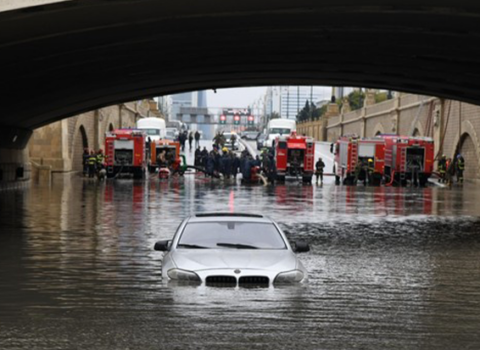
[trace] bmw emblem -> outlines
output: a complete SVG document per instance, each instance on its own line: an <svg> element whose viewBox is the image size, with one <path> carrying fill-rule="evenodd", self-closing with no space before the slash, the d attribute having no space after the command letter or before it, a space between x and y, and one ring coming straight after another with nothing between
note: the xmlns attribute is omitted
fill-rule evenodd
<svg viewBox="0 0 480 350"><path fill-rule="evenodd" d="M241 270L237 269L233 271L235 272L233 273L237 274L241 273Z"/></svg>

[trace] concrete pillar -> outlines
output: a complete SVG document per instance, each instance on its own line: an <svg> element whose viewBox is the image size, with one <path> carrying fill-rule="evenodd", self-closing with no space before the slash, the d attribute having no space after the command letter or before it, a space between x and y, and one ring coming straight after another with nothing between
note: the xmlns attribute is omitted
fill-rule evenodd
<svg viewBox="0 0 480 350"><path fill-rule="evenodd" d="M341 113L344 114L351 112L351 106L350 106L348 98L344 98L343 100Z"/></svg>
<svg viewBox="0 0 480 350"><path fill-rule="evenodd" d="M26 146L33 131L29 130L11 127L0 126L0 190L23 187L28 184L31 177L31 166L29 162L28 150Z"/></svg>
<svg viewBox="0 0 480 350"><path fill-rule="evenodd" d="M367 137L366 126L366 109L365 107L361 109L361 120L360 135L358 135L362 138L363 138Z"/></svg>
<svg viewBox="0 0 480 350"><path fill-rule="evenodd" d="M329 117L334 116L338 116L340 113L338 104L334 103L329 103L327 107L327 111L326 111L324 116L328 118Z"/></svg>
<svg viewBox="0 0 480 350"><path fill-rule="evenodd" d="M394 104L393 111L391 117L391 130L385 130L386 133L392 133L397 134L399 133L400 117L400 101L402 94L398 94L396 98L394 100Z"/></svg>
<svg viewBox="0 0 480 350"><path fill-rule="evenodd" d="M441 142L442 140L442 136L444 132L445 108L445 99L440 99L439 102L435 105L433 118L434 128L433 139L434 137L435 155L440 153L444 153Z"/></svg>
<svg viewBox="0 0 480 350"><path fill-rule="evenodd" d="M364 102L364 106L368 106L373 105L376 103L375 100L375 90L373 89L368 89L367 88Z"/></svg>

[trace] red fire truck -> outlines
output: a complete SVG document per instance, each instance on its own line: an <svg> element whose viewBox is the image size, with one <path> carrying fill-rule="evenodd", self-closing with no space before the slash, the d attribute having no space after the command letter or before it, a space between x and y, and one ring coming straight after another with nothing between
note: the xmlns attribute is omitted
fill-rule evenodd
<svg viewBox="0 0 480 350"><path fill-rule="evenodd" d="M150 155L149 164L148 168L151 173L155 172L158 166L158 161L157 156L163 151L165 151L165 157L168 164L181 163L180 154L180 143L177 141L162 139L160 140L152 141L150 144Z"/></svg>
<svg viewBox="0 0 480 350"><path fill-rule="evenodd" d="M290 136L280 136L276 138L275 147L275 156L277 175L277 180L284 181L286 176L302 177L302 181L306 183L311 183L312 177L314 173L314 167L315 145L313 138L301 136L297 136L295 131Z"/></svg>
<svg viewBox="0 0 480 350"><path fill-rule="evenodd" d="M424 137L390 136L382 136L385 140L385 178L387 183L404 186L410 181L414 185L425 186L429 177L433 174L434 160L434 144L433 139Z"/></svg>
<svg viewBox="0 0 480 350"><path fill-rule="evenodd" d="M120 174L132 174L134 178L143 178L147 167L148 151L146 144L147 135L142 130L128 129L118 129L106 133L105 142L107 177L111 178L119 175Z"/></svg>
<svg viewBox="0 0 480 350"><path fill-rule="evenodd" d="M356 185L358 180L363 181L365 185L367 182L371 185L377 186L381 184L382 179L384 172L385 139L381 138L366 138L362 139L355 135L340 137L332 147L331 151L335 154L334 171L337 186L341 182L346 185Z"/></svg>

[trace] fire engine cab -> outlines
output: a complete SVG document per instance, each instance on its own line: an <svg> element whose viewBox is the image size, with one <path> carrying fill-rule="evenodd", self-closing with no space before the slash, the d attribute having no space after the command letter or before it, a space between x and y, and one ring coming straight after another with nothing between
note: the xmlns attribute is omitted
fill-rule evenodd
<svg viewBox="0 0 480 350"><path fill-rule="evenodd" d="M302 181L306 183L311 183L314 170L315 143L313 138L301 136L297 136L296 132L292 132L290 136L280 136L276 138L275 147L275 156L277 175L277 180L284 181L286 176L302 177Z"/></svg>
<svg viewBox="0 0 480 350"><path fill-rule="evenodd" d="M385 174L386 182L389 183L404 186L410 181L414 185L425 186L429 178L433 174L434 158L434 142L432 138L424 137L390 136L382 136L385 140Z"/></svg>
<svg viewBox="0 0 480 350"><path fill-rule="evenodd" d="M384 162L385 142L383 138L360 138L356 135L347 135L339 138L334 145L332 143L331 152L335 154L334 169L335 178L337 186L341 182L346 185L356 185L358 180L362 181L366 184L377 186L381 184L382 179L384 172Z"/></svg>
<svg viewBox="0 0 480 350"><path fill-rule="evenodd" d="M134 178L143 178L146 171L148 150L146 146L146 140L147 136L142 130L128 129L118 129L106 133L105 141L106 163L107 177L111 178L121 174L132 174Z"/></svg>

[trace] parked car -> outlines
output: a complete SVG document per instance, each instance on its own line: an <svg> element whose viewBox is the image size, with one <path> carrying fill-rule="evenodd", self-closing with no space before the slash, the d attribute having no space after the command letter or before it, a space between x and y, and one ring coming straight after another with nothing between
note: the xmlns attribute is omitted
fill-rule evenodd
<svg viewBox="0 0 480 350"><path fill-rule="evenodd" d="M230 150L238 150L239 143L238 136L237 134L230 132L225 132L223 134L225 138L225 142L224 147L226 147ZM235 135L236 139L235 143L233 144L232 145L231 136L234 135Z"/></svg>
<svg viewBox="0 0 480 350"><path fill-rule="evenodd" d="M241 138L247 140L256 140L259 135L259 132L255 131L246 131L245 133L244 131L241 137Z"/></svg>
<svg viewBox="0 0 480 350"><path fill-rule="evenodd" d="M178 129L174 128L172 128L168 127L167 129L166 127L166 134L165 138L171 140L178 140L179 134Z"/></svg>
<svg viewBox="0 0 480 350"><path fill-rule="evenodd" d="M153 249L166 252L162 262L162 278L167 281L179 281L201 283L208 285L255 286L268 286L273 284L300 283L307 281L307 271L294 253L310 251L307 242L296 241L293 250L285 235L277 224L271 220L261 215L240 213L203 213L189 217L181 223L172 240L158 241Z"/></svg>
<svg viewBox="0 0 480 350"><path fill-rule="evenodd" d="M267 137L267 135L265 134L261 134L257 137L256 141L257 145L257 150L260 150L264 147L264 143Z"/></svg>

